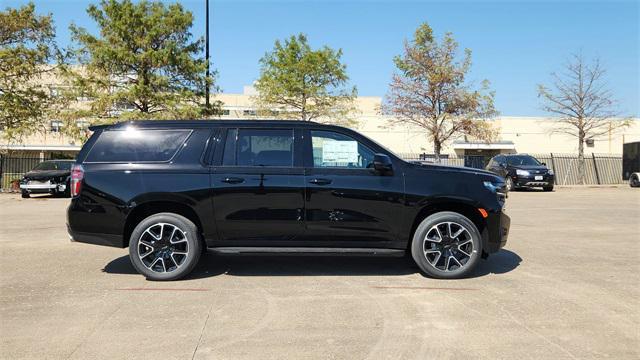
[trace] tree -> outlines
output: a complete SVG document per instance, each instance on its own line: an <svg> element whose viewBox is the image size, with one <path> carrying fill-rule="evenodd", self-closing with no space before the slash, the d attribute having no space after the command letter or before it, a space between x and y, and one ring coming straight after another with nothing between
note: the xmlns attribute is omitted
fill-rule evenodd
<svg viewBox="0 0 640 360"><path fill-rule="evenodd" d="M585 184L585 171L584 144L586 140L593 139L630 125L629 119L619 118L620 113L615 110L616 102L613 98L611 91L607 89L604 79L605 71L597 58L588 64L580 53L565 65L563 74L552 73L552 88L542 85L538 85L538 95L543 101L542 109L559 117L558 126L551 131L561 133L577 138L578 142L578 175L580 184Z"/></svg>
<svg viewBox="0 0 640 360"><path fill-rule="evenodd" d="M0 11L0 126L4 131L4 135L8 141L12 141L35 132L44 128L44 120L55 99L50 96L48 89L42 86L40 81L42 77L57 71L57 66L53 64L60 57L54 41L55 32L51 15L42 16L36 15L34 3L30 3L16 9L8 8L4 11Z"/></svg>
<svg viewBox="0 0 640 360"><path fill-rule="evenodd" d="M261 71L256 87L259 93L257 100L258 105L262 112L272 113L277 112L279 117L307 121L315 120L319 121L342 122L348 121L348 115L353 109L353 100L358 95L355 87L349 89L345 87L349 79L346 72L346 66L339 61L343 53L341 49L336 51L326 46L317 50L312 50L307 41L307 37L303 34L291 37L282 43L277 39L273 50L260 59Z"/></svg>
<svg viewBox="0 0 640 360"><path fill-rule="evenodd" d="M193 21L193 15L179 4L166 5L160 1L102 0L98 6L90 5L86 12L98 25L100 35L96 36L74 25L70 27L74 41L81 46L75 50L80 67L70 75L76 95L91 99L89 105L73 111L70 118L101 118L103 122L125 119L165 119L198 118L215 113L219 108L219 102L209 109L202 108L201 101L206 86L213 86L213 79L206 77L206 60L202 57L203 39L193 39L190 31Z"/></svg>
<svg viewBox="0 0 640 360"><path fill-rule="evenodd" d="M486 79L479 90L474 90L464 81L471 65L471 50L465 49L465 57L461 62L456 60L458 45L451 33L446 33L440 43L434 38L432 29L426 22L417 28L411 42L405 41L404 54L393 59L399 72L393 75L389 93L386 98L382 110L394 116L390 124L410 124L424 129L432 142L436 162L440 162L440 156L443 144L456 136L467 135L484 140L491 140L495 135L495 129L485 120L497 114L493 105L494 93L489 90L489 84Z"/></svg>

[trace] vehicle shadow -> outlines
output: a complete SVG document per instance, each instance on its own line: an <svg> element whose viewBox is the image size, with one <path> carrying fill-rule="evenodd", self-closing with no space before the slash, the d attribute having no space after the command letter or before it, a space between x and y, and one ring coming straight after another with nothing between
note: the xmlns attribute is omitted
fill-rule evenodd
<svg viewBox="0 0 640 360"><path fill-rule="evenodd" d="M372 257L338 256L224 256L211 253L207 253L202 256L200 263L186 279L195 279L211 277L223 274L235 276L394 276L421 273L410 257ZM481 277L490 274L501 274L513 271L523 260L514 252L502 249L499 253L493 254L486 260L481 260L477 267L467 278ZM137 274L130 261L128 256L123 256L109 262L102 271L111 274Z"/></svg>

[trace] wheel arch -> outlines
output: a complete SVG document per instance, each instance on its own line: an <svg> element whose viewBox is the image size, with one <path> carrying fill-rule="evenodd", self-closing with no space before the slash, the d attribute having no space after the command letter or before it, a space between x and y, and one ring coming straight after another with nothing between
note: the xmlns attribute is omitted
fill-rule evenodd
<svg viewBox="0 0 640 360"><path fill-rule="evenodd" d="M481 215L477 207L461 201L449 200L451 201L443 201L423 206L414 218L411 229L409 242L408 243L407 248L410 252L414 234L419 224L427 217L438 212L449 211L458 213L466 217L471 221L472 221L477 228L481 236L486 226L486 221Z"/></svg>
<svg viewBox="0 0 640 360"><path fill-rule="evenodd" d="M183 216L193 222L196 226L200 234L200 239L203 239L203 229L201 220L194 209L188 205L180 202L159 200L155 200L136 205L127 215L124 227L123 236L123 247L128 247L131 234L139 222L152 215L160 213L174 213Z"/></svg>

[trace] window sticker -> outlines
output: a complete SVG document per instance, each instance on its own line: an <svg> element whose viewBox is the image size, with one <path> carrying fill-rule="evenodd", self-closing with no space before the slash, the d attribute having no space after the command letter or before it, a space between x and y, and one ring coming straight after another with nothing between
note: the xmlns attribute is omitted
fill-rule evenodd
<svg viewBox="0 0 640 360"><path fill-rule="evenodd" d="M322 163L358 163L358 141L346 141L324 140L322 146Z"/></svg>

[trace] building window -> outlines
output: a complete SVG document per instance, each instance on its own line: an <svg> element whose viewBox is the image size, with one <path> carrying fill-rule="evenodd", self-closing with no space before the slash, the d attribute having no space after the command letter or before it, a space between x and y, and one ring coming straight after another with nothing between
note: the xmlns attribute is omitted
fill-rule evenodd
<svg viewBox="0 0 640 360"><path fill-rule="evenodd" d="M90 125L89 121L85 120L77 120L76 123L77 127L87 130Z"/></svg>
<svg viewBox="0 0 640 360"><path fill-rule="evenodd" d="M244 110L243 113L244 116L256 116L257 114L256 110Z"/></svg>
<svg viewBox="0 0 640 360"><path fill-rule="evenodd" d="M225 116L229 116L230 114L230 110L228 109L222 109L221 111L221 115Z"/></svg>
<svg viewBox="0 0 640 360"><path fill-rule="evenodd" d="M50 131L53 132L60 132L63 125L63 122L60 120L54 120L50 121Z"/></svg>

